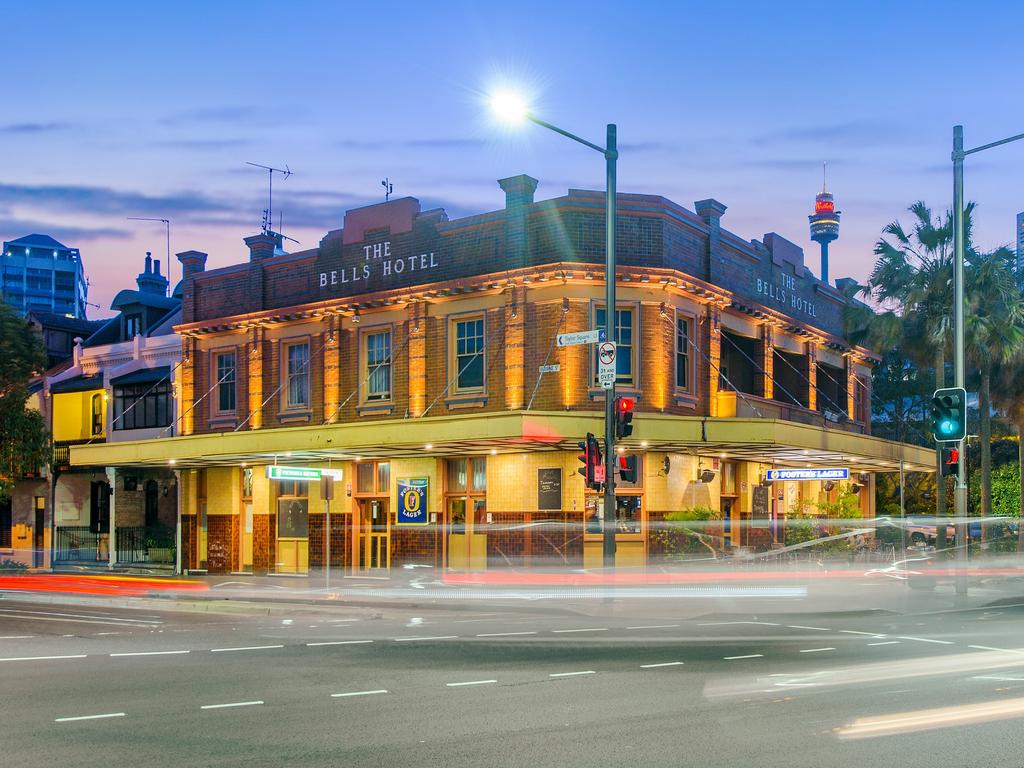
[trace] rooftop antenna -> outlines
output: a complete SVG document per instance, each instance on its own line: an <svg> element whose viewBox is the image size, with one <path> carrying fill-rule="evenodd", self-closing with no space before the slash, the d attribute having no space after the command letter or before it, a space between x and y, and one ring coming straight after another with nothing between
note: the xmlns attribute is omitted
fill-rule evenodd
<svg viewBox="0 0 1024 768"><path fill-rule="evenodd" d="M385 202L389 201L390 196L393 192L393 186L388 178L386 178L381 181L381 185L385 188Z"/></svg>
<svg viewBox="0 0 1024 768"><path fill-rule="evenodd" d="M165 225L166 233L166 260L165 265L167 272L168 285L167 289L168 293L173 292L173 283L171 276L172 262L170 256L170 220L165 218L137 217L125 217L129 220L149 221L156 222L161 222Z"/></svg>
<svg viewBox="0 0 1024 768"><path fill-rule="evenodd" d="M823 182L822 193L827 193L827 161L823 161Z"/></svg>
<svg viewBox="0 0 1024 768"><path fill-rule="evenodd" d="M269 183L268 194L268 204L263 221L263 231L266 233L272 231L272 198L273 176L274 172L281 173L285 180L293 174L286 163L285 169L280 169L264 165L246 161L246 164L259 168L267 170Z"/></svg>

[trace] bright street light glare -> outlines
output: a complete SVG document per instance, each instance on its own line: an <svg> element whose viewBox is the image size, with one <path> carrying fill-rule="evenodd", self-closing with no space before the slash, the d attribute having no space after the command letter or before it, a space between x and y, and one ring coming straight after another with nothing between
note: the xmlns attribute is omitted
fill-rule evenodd
<svg viewBox="0 0 1024 768"><path fill-rule="evenodd" d="M509 123L520 123L525 120L529 112L526 102L521 95L512 91L504 90L493 93L490 98L490 107L493 113L502 120Z"/></svg>

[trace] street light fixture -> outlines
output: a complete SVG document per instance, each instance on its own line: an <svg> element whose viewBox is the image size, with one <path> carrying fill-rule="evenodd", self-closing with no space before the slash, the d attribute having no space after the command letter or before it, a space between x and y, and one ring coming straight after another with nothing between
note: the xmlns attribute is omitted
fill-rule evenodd
<svg viewBox="0 0 1024 768"><path fill-rule="evenodd" d="M965 388L964 275L964 213L963 190L963 164L965 157L1000 145L1024 139L1024 133L976 147L968 150L964 150L962 125L954 125L953 130L953 149L951 158L953 163L954 248L955 252L954 276L955 368L955 387ZM965 459L958 464L955 502L957 557L956 593L959 598L967 595L966 567L967 551L966 537L967 531L966 519L967 509L967 463ZM966 440L961 440L956 444L961 456L966 457Z"/></svg>
<svg viewBox="0 0 1024 768"><path fill-rule="evenodd" d="M532 113L525 99L515 91L503 90L493 93L490 99L490 106L495 115L509 124L517 124L527 120L572 140L602 154L606 165L606 246L605 279L606 286L605 319L606 337L608 341L615 341L615 320L616 294L615 275L616 253L615 223L616 219L617 149L617 128L615 124L606 124L606 145L602 147L541 119ZM614 567L615 559L616 506L615 501L613 459L615 455L615 380L605 392L605 441L606 472L604 488L603 551L603 564L606 569Z"/></svg>

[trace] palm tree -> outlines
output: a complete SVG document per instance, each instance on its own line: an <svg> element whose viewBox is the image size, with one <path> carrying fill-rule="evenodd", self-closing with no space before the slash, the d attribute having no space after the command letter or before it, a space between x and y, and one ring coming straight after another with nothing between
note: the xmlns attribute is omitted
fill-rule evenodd
<svg viewBox="0 0 1024 768"><path fill-rule="evenodd" d="M1017 285L1014 270L1015 254L1006 246L987 253L969 252L969 262L965 271L965 293L966 297L965 332L970 363L978 370L981 464L980 516L985 517L991 514L991 448L992 376L996 365L1009 366L1024 354L1024 299ZM1000 404L1010 412L1019 406L1012 400L1001 397ZM1008 391L1015 392L1016 386Z"/></svg>

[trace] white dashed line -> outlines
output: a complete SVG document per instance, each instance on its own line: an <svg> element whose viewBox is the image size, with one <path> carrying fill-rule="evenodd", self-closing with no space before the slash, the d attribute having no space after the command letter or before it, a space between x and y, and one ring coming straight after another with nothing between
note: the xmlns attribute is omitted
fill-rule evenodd
<svg viewBox="0 0 1024 768"><path fill-rule="evenodd" d="M515 636L536 635L537 631L522 631L520 632L487 633L485 633L476 635L476 637L498 637Z"/></svg>
<svg viewBox="0 0 1024 768"><path fill-rule="evenodd" d="M815 627L808 626L794 625L785 625L789 628L818 631L831 631L827 628Z"/></svg>
<svg viewBox="0 0 1024 768"><path fill-rule="evenodd" d="M122 712L117 713L113 713L83 716L69 717L59 718L55 719L55 722L68 722L88 720L124 717L126 713Z"/></svg>
<svg viewBox="0 0 1024 768"><path fill-rule="evenodd" d="M974 649L982 650L995 651L1009 653L1020 653L1023 651L1016 649L1008 649L977 645L970 645L967 647Z"/></svg>
<svg viewBox="0 0 1024 768"><path fill-rule="evenodd" d="M110 653L110 657L125 657L148 656L173 655L188 654L190 650L169 650L167 651L133 652Z"/></svg>
<svg viewBox="0 0 1024 768"><path fill-rule="evenodd" d="M885 646L895 644L899 644L900 641L894 640L889 641L877 642L866 644L869 646Z"/></svg>
<svg viewBox="0 0 1024 768"><path fill-rule="evenodd" d="M306 647L332 646L337 645L369 644L375 642L371 639L365 639L363 640L328 641L306 643Z"/></svg>
<svg viewBox="0 0 1024 768"><path fill-rule="evenodd" d="M681 626L678 624L664 624L662 625L652 625L630 626L626 627L627 630L640 630L647 629L670 628L677 628Z"/></svg>
<svg viewBox="0 0 1024 768"><path fill-rule="evenodd" d="M245 651L283 648L285 646L278 644L280 645L269 645L259 646L239 647L225 648L211 649L211 652L224 652Z"/></svg>
<svg viewBox="0 0 1024 768"><path fill-rule="evenodd" d="M77 654L73 655L62 655L46 656L22 657L0 658L0 662L17 661L57 660L64 659L71 659L86 658L87 654Z"/></svg>
<svg viewBox="0 0 1024 768"><path fill-rule="evenodd" d="M737 625L752 625L775 626L779 626L779 624L770 622L750 621L744 620L742 621L728 621L716 622L698 623L697 626L714 626Z"/></svg>
<svg viewBox="0 0 1024 768"><path fill-rule="evenodd" d="M608 631L608 628L582 628L578 629L562 629L552 630L552 633L574 633L589 632Z"/></svg>
<svg viewBox="0 0 1024 768"><path fill-rule="evenodd" d="M588 670L586 671L582 671L559 673L553 673L549 674L549 677L554 678L559 678L576 676L597 674L592 670Z"/></svg>
<svg viewBox="0 0 1024 768"><path fill-rule="evenodd" d="M803 653L813 653L831 651L837 650L833 647L822 647L824 648L803 649L798 652Z"/></svg>
<svg viewBox="0 0 1024 768"><path fill-rule="evenodd" d="M331 697L337 698L365 696L368 695L385 694L389 691L385 689L377 689L375 690L371 690L351 692L339 693L331 694Z"/></svg>
<svg viewBox="0 0 1024 768"><path fill-rule="evenodd" d="M449 635L447 636L439 636L415 637L395 638L396 642L425 641L455 639L459 637L455 635Z"/></svg>
<svg viewBox="0 0 1024 768"><path fill-rule="evenodd" d="M452 687L473 686L498 683L496 679L485 679L487 680L468 681L462 682L446 683L446 687Z"/></svg>
<svg viewBox="0 0 1024 768"><path fill-rule="evenodd" d="M951 641L941 640L908 636L898 636L903 640L909 640L928 643L950 645L955 644Z"/></svg>
<svg viewBox="0 0 1024 768"><path fill-rule="evenodd" d="M679 661L675 661L671 662L659 663L640 665L640 668L646 669L675 666L683 665L683 662Z"/></svg>
<svg viewBox="0 0 1024 768"><path fill-rule="evenodd" d="M878 638L885 637L884 634L851 630L839 630L840 633L860 635L874 637Z"/></svg>
<svg viewBox="0 0 1024 768"><path fill-rule="evenodd" d="M226 708L262 705L265 703L261 700L257 700L251 701L208 705L204 705L200 707L203 710L209 710Z"/></svg>
<svg viewBox="0 0 1024 768"><path fill-rule="evenodd" d="M34 637L30 635L24 635L20 636L0 636L0 639L30 639Z"/></svg>
<svg viewBox="0 0 1024 768"><path fill-rule="evenodd" d="M736 660L756 658L762 658L764 654L750 654L746 655L731 656L723 657L723 660Z"/></svg>

